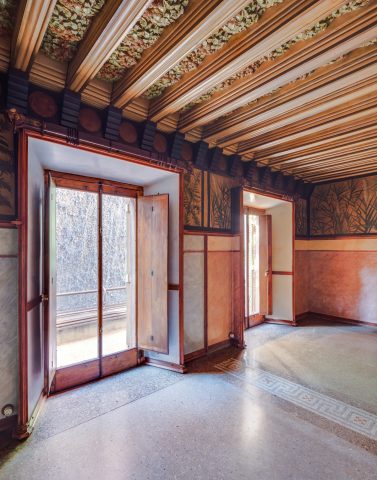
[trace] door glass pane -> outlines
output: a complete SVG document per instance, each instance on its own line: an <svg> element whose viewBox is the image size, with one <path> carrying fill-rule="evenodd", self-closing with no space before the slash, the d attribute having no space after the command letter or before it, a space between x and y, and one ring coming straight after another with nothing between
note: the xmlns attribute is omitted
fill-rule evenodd
<svg viewBox="0 0 377 480"><path fill-rule="evenodd" d="M249 241L248 249L249 257L248 259L249 263L249 279L249 297L248 295L249 303L248 307L250 316L259 313L259 217L256 215L249 215L249 233L248 237Z"/></svg>
<svg viewBox="0 0 377 480"><path fill-rule="evenodd" d="M56 249L57 299L57 368L93 359L98 358L98 194L94 193L62 188L56 188Z"/></svg>
<svg viewBox="0 0 377 480"><path fill-rule="evenodd" d="M135 294L134 290L135 280L135 231L134 227L135 211L135 200L127 197L102 194L102 237L103 259L103 356L135 347Z"/></svg>

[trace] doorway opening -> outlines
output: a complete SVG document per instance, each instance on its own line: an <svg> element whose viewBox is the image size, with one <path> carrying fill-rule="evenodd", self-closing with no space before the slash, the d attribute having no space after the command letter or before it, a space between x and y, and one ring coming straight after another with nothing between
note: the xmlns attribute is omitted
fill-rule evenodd
<svg viewBox="0 0 377 480"><path fill-rule="evenodd" d="M294 260L293 211L293 202L281 198L259 194L250 190L243 190L243 259L245 304L244 327L246 329L253 327L265 321L292 323L294 319L293 298L293 264Z"/></svg>
<svg viewBox="0 0 377 480"><path fill-rule="evenodd" d="M113 373L137 363L136 338L136 196L143 193L139 187L116 185L97 180L49 172L45 174L48 187L48 244L47 248L49 264L48 273L49 297L47 306L50 330L49 340L50 360L50 384L53 392L78 383Z"/></svg>
<svg viewBox="0 0 377 480"><path fill-rule="evenodd" d="M272 241L271 236L271 215L266 215L264 210L260 210L246 206L244 210L244 247L245 293L245 327L246 329L259 324L264 321L264 316L271 313L271 275L272 271L271 258Z"/></svg>

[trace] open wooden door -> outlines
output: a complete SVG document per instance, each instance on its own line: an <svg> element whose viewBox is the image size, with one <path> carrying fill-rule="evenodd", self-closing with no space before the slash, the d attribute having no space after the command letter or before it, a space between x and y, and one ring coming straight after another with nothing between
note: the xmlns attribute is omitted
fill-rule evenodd
<svg viewBox="0 0 377 480"><path fill-rule="evenodd" d="M138 278L138 345L139 349L147 350L167 354L169 350L168 335L168 236L169 210L169 198L168 194L141 197L137 199L138 209L137 229L138 233L137 262Z"/></svg>
<svg viewBox="0 0 377 480"><path fill-rule="evenodd" d="M46 238L46 247L45 258L47 263L45 285L46 291L44 295L44 320L46 328L46 334L48 345L46 349L46 389L47 393L50 391L51 385L54 378L57 366L56 325L56 184L50 174L48 177L48 188L46 198L46 228L45 232Z"/></svg>
<svg viewBox="0 0 377 480"><path fill-rule="evenodd" d="M259 218L259 268L260 290L260 315L272 315L272 226L271 215L261 215Z"/></svg>

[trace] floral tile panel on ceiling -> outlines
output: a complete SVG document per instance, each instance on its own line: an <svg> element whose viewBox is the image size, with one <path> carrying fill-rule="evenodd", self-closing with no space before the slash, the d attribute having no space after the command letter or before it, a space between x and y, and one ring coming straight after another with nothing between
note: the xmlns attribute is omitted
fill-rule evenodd
<svg viewBox="0 0 377 480"><path fill-rule="evenodd" d="M358 178L326 184L316 186L311 197L310 214L310 232L312 236L329 235L340 235L373 234L377 234L377 176L369 176L362 178Z"/></svg>
<svg viewBox="0 0 377 480"><path fill-rule="evenodd" d="M48 56L60 62L66 62L71 61L77 50L79 43L84 37L95 15L97 15L105 4L105 0L58 0L55 7L45 35L42 44L42 50Z"/></svg>
<svg viewBox="0 0 377 480"><path fill-rule="evenodd" d="M11 34L16 12L17 0L0 0L0 35L9 35Z"/></svg>

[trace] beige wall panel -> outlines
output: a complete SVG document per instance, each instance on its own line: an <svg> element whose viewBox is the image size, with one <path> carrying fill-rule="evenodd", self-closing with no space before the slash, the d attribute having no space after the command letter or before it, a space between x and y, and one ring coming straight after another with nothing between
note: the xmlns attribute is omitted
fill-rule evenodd
<svg viewBox="0 0 377 480"><path fill-rule="evenodd" d="M309 311L310 289L310 271L309 266L310 256L310 252L304 251L296 251L295 260L295 275L294 279L295 289L295 311L296 315L308 312Z"/></svg>
<svg viewBox="0 0 377 480"><path fill-rule="evenodd" d="M184 251L200 251L200 252L204 251L204 236L199 235L195 235L185 234L184 237Z"/></svg>
<svg viewBox="0 0 377 480"><path fill-rule="evenodd" d="M0 255L18 255L17 229L0 228Z"/></svg>
<svg viewBox="0 0 377 480"><path fill-rule="evenodd" d="M232 326L232 298L233 294L232 287L232 252L208 252L208 345L210 346L228 339Z"/></svg>
<svg viewBox="0 0 377 480"><path fill-rule="evenodd" d="M214 236L210 235L209 237L208 235L208 251L231 251L233 246L233 237L229 236Z"/></svg>
<svg viewBox="0 0 377 480"><path fill-rule="evenodd" d="M335 239L322 239L300 240L295 240L295 250L302 250L335 251L377 251L377 238L353 237L355 238Z"/></svg>
<svg viewBox="0 0 377 480"><path fill-rule="evenodd" d="M204 348L204 319L205 315L204 308L204 253L185 253L184 256L184 353L187 354Z"/></svg>

